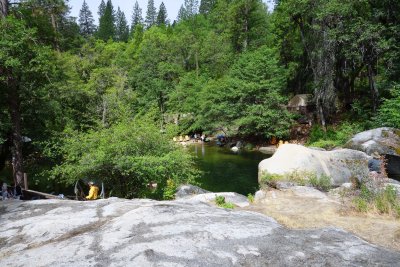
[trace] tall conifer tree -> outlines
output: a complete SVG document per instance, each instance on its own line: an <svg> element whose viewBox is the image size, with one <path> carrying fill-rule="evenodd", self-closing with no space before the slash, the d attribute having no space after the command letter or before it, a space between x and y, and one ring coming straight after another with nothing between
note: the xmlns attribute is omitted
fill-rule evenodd
<svg viewBox="0 0 400 267"><path fill-rule="evenodd" d="M163 2L162 2L159 8L159 10L157 18L157 25L159 26L163 25L167 25L168 21L167 20L168 15L167 14L167 10Z"/></svg>
<svg viewBox="0 0 400 267"><path fill-rule="evenodd" d="M147 9L145 23L147 28L149 28L154 25L156 24L157 15L157 11L154 4L154 0L148 0L148 4Z"/></svg>
<svg viewBox="0 0 400 267"><path fill-rule="evenodd" d="M94 25L94 21L93 16L85 0L84 1L82 7L80 11L79 17L79 21L80 33L86 38L89 36L93 35L94 31L95 33L96 26Z"/></svg>
<svg viewBox="0 0 400 267"><path fill-rule="evenodd" d="M115 26L116 30L116 34L115 39L122 42L126 42L128 41L129 33L129 28L124 12L121 11L119 7L118 8L116 15L116 24Z"/></svg>
<svg viewBox="0 0 400 267"><path fill-rule="evenodd" d="M100 20L100 19L104 14L106 8L106 4L105 4L104 0L102 0L99 6L98 10L99 22Z"/></svg>
<svg viewBox="0 0 400 267"><path fill-rule="evenodd" d="M114 26L115 20L115 16L111 0L108 0L102 17L100 17L99 30L98 28L97 37L102 40L106 41L111 38L112 39L116 38L115 37L115 24Z"/></svg>
<svg viewBox="0 0 400 267"><path fill-rule="evenodd" d="M186 19L187 15L186 16L186 11L184 5L181 5L181 6L178 12L177 21L181 21Z"/></svg>
<svg viewBox="0 0 400 267"><path fill-rule="evenodd" d="M144 24L143 23L142 10L139 5L138 2L139 1L136 1L133 9L131 25L131 33L133 33L138 25Z"/></svg>
<svg viewBox="0 0 400 267"><path fill-rule="evenodd" d="M216 0L201 0L199 11L200 14L202 14L206 15L210 13L213 9L216 3Z"/></svg>
<svg viewBox="0 0 400 267"><path fill-rule="evenodd" d="M191 17L198 13L198 0L185 0L184 3L184 7L186 12L186 16L188 17Z"/></svg>

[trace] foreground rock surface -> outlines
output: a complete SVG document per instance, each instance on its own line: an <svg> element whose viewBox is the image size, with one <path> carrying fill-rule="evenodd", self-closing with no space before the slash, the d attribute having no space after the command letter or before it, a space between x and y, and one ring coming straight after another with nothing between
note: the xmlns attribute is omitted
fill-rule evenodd
<svg viewBox="0 0 400 267"><path fill-rule="evenodd" d="M91 202L80 202L56 200L48 200L29 202L1 202L0 207L1 211L0 246L0 265L5 266L196 266L376 266L398 266L400 259L400 253L372 245L344 231L333 228L314 230L292 230L285 228L269 217L254 212L225 210L206 205L180 202L160 202L144 200L131 200L110 199Z"/></svg>
<svg viewBox="0 0 400 267"><path fill-rule="evenodd" d="M284 144L286 145L281 145L273 156L260 162L259 167L259 180L264 173L284 175L297 171L298 172L306 171L317 174L318 176L325 175L331 178L331 184L335 186L340 186L341 184L350 182L350 177L356 177L360 180L368 175L368 160L370 157L363 152L349 149L341 149L330 151L322 151L305 147L300 145L290 144Z"/></svg>

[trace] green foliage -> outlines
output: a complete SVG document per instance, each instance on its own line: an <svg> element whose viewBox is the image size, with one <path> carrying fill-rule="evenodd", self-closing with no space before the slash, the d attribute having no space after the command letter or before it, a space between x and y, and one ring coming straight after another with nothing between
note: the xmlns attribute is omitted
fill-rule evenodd
<svg viewBox="0 0 400 267"><path fill-rule="evenodd" d="M79 21L80 33L86 38L87 38L92 35L93 35L96 29L94 22L93 16L85 0L82 5L82 7L79 14Z"/></svg>
<svg viewBox="0 0 400 267"><path fill-rule="evenodd" d="M160 4L159 11L157 17L157 25L160 26L165 26L169 23L167 23L168 17L167 10L163 2Z"/></svg>
<svg viewBox="0 0 400 267"><path fill-rule="evenodd" d="M229 76L219 80L208 83L202 94L203 104L201 108L201 114L197 118L199 124L203 125L207 125L207 129L211 130L222 127L231 130L233 134L245 136L257 135L267 138L274 136L281 138L286 137L291 123L291 115L281 105L287 101L280 93L285 85L286 73L284 69L280 67L274 56L274 51L266 47L263 47L255 51L243 54L231 69Z"/></svg>
<svg viewBox="0 0 400 267"><path fill-rule="evenodd" d="M152 26L156 24L157 14L156 8L154 4L154 0L148 0L148 2L145 21L146 26L148 29L152 27Z"/></svg>
<svg viewBox="0 0 400 267"><path fill-rule="evenodd" d="M92 179L96 178L105 182L113 191L118 196L131 198L150 196L154 198L171 197L170 191L173 186L192 181L198 173L193 165L192 157L180 147L176 147L168 141L150 121L141 119L128 120L115 124L110 128L84 133L73 132L67 133L61 150L63 157L63 162L52 170L53 177L57 177L70 184L74 183L78 179L87 178ZM149 195L147 188L148 183L158 183L157 189Z"/></svg>
<svg viewBox="0 0 400 267"><path fill-rule="evenodd" d="M119 7L118 8L115 19L115 40L118 41L123 42L127 42L129 37L129 28L124 12L121 11Z"/></svg>
<svg viewBox="0 0 400 267"><path fill-rule="evenodd" d="M314 187L322 191L328 192L331 188L331 179L330 177L326 175L322 175L319 177L315 176L317 175L312 175L309 179L309 183Z"/></svg>
<svg viewBox="0 0 400 267"><path fill-rule="evenodd" d="M329 191L331 188L331 178L326 175L321 175L318 177L315 172L303 171L297 170L290 172L283 175L267 173L264 172L261 178L260 182L262 186L268 186L276 188L277 182L281 181L284 182L291 182L303 186L310 184L314 187L322 191Z"/></svg>
<svg viewBox="0 0 400 267"><path fill-rule="evenodd" d="M309 146L326 148L327 149L332 149L332 148L344 145L353 135L363 130L364 130L362 124L345 122L337 126L332 126L328 127L327 132L323 131L322 127L318 125L314 125L310 133L309 139L307 145Z"/></svg>
<svg viewBox="0 0 400 267"><path fill-rule="evenodd" d="M163 195L163 199L167 200L171 200L175 198L175 194L177 189L177 186L173 179L168 179L167 182L167 184L164 190Z"/></svg>
<svg viewBox="0 0 400 267"><path fill-rule="evenodd" d="M247 198L250 203L254 203L255 199L254 195L250 193L249 193L247 197Z"/></svg>
<svg viewBox="0 0 400 267"><path fill-rule="evenodd" d="M220 195L218 197L216 194L215 201L217 206L227 209L234 209L234 204L229 202L226 202L225 197Z"/></svg>
<svg viewBox="0 0 400 267"><path fill-rule="evenodd" d="M115 30L116 32L115 25L115 20L116 22L115 13L112 4L111 0L108 0L105 7L103 15L99 18L99 26L98 30L96 34L98 38L104 41L108 41L110 39L114 39L115 37Z"/></svg>
<svg viewBox="0 0 400 267"><path fill-rule="evenodd" d="M355 206L355 209L359 212L367 212L369 208L368 206L368 202L364 199L360 197L357 197L353 199L353 202Z"/></svg>
<svg viewBox="0 0 400 267"><path fill-rule="evenodd" d="M399 209L400 205L400 200L397 196L396 189L394 186L387 186L384 188L376 188L376 192L371 191L365 184L362 184L360 190L359 195L353 198L353 204L355 205L355 209L360 212L367 212L375 209L378 212L382 214L393 214L396 216L400 217Z"/></svg>
<svg viewBox="0 0 400 267"><path fill-rule="evenodd" d="M137 26L142 25L143 25L142 9L140 7L137 0L136 2L135 0L135 4L133 9L131 25L131 33L134 33L136 29Z"/></svg>
<svg viewBox="0 0 400 267"><path fill-rule="evenodd" d="M378 114L376 118L375 117L375 122L379 127L386 126L384 127L389 127L400 128L400 111L399 113L400 107L400 85L395 85L391 91L391 94L392 98L385 99L378 112Z"/></svg>

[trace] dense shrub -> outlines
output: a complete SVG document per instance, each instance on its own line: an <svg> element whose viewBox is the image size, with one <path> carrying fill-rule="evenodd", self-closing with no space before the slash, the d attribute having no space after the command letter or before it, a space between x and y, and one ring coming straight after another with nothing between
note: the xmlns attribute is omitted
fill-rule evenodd
<svg viewBox="0 0 400 267"><path fill-rule="evenodd" d="M71 184L78 179L99 179L105 182L115 195L128 198L137 197L149 197L160 199L164 197L168 199L173 197L173 190L177 185L193 180L198 174L192 158L186 151L170 142L168 137L160 132L152 122L137 120L125 121L106 129L84 133L71 132L65 139L61 150L64 157L62 163L54 168L52 172L53 176ZM156 188L149 188L148 184L157 184Z"/></svg>
<svg viewBox="0 0 400 267"><path fill-rule="evenodd" d="M400 128L400 85L396 85L391 92L393 98L389 99L385 99L379 110L377 117L375 119L377 126L382 126Z"/></svg>
<svg viewBox="0 0 400 267"><path fill-rule="evenodd" d="M315 147L321 147L327 149L332 149L332 148L344 145L353 135L364 130L363 125L357 123L353 123L345 122L337 126L332 126L328 127L327 132L323 131L322 127L318 125L313 126L311 130L309 139L307 145Z"/></svg>

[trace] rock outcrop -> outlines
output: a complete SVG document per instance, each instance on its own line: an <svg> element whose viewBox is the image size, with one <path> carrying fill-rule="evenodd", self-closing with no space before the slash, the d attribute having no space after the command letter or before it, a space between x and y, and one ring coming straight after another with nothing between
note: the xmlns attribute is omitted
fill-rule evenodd
<svg viewBox="0 0 400 267"><path fill-rule="evenodd" d="M273 156L260 162L259 167L259 181L265 173L282 175L284 176L294 172L307 172L316 174L318 176L325 175L331 178L331 185L338 186L344 183L350 182L352 177L360 180L364 177L368 176L368 160L370 157L363 152L349 149L341 149L330 151L322 151L309 148L300 145L290 144L284 144L286 145L281 145Z"/></svg>
<svg viewBox="0 0 400 267"><path fill-rule="evenodd" d="M183 185L179 186L176 192L175 196L177 199L184 198L189 198L195 195L207 193L210 193L210 191L205 190L197 186L196 186L188 184L187 185Z"/></svg>
<svg viewBox="0 0 400 267"><path fill-rule="evenodd" d="M400 130L392 128L378 128L359 133L350 139L345 145L346 149L347 148L353 149L365 152L369 155L376 151L380 154L386 154L400 156Z"/></svg>
<svg viewBox="0 0 400 267"><path fill-rule="evenodd" d="M381 155L385 155L386 161L386 170L390 178L395 178L400 181L400 129L388 128L378 128L362 132L357 134L346 143L345 147L365 152L369 155L376 151Z"/></svg>
<svg viewBox="0 0 400 267"><path fill-rule="evenodd" d="M28 202L2 202L0 206L1 214L0 243L0 265L5 266L196 266L397 266L400 261L400 253L372 245L347 232L333 228L310 230L291 230L281 226L275 220L260 214L252 212L227 210L206 205L181 202L159 202L147 200L132 200L109 199L90 202L81 202L61 200L44 200Z"/></svg>

